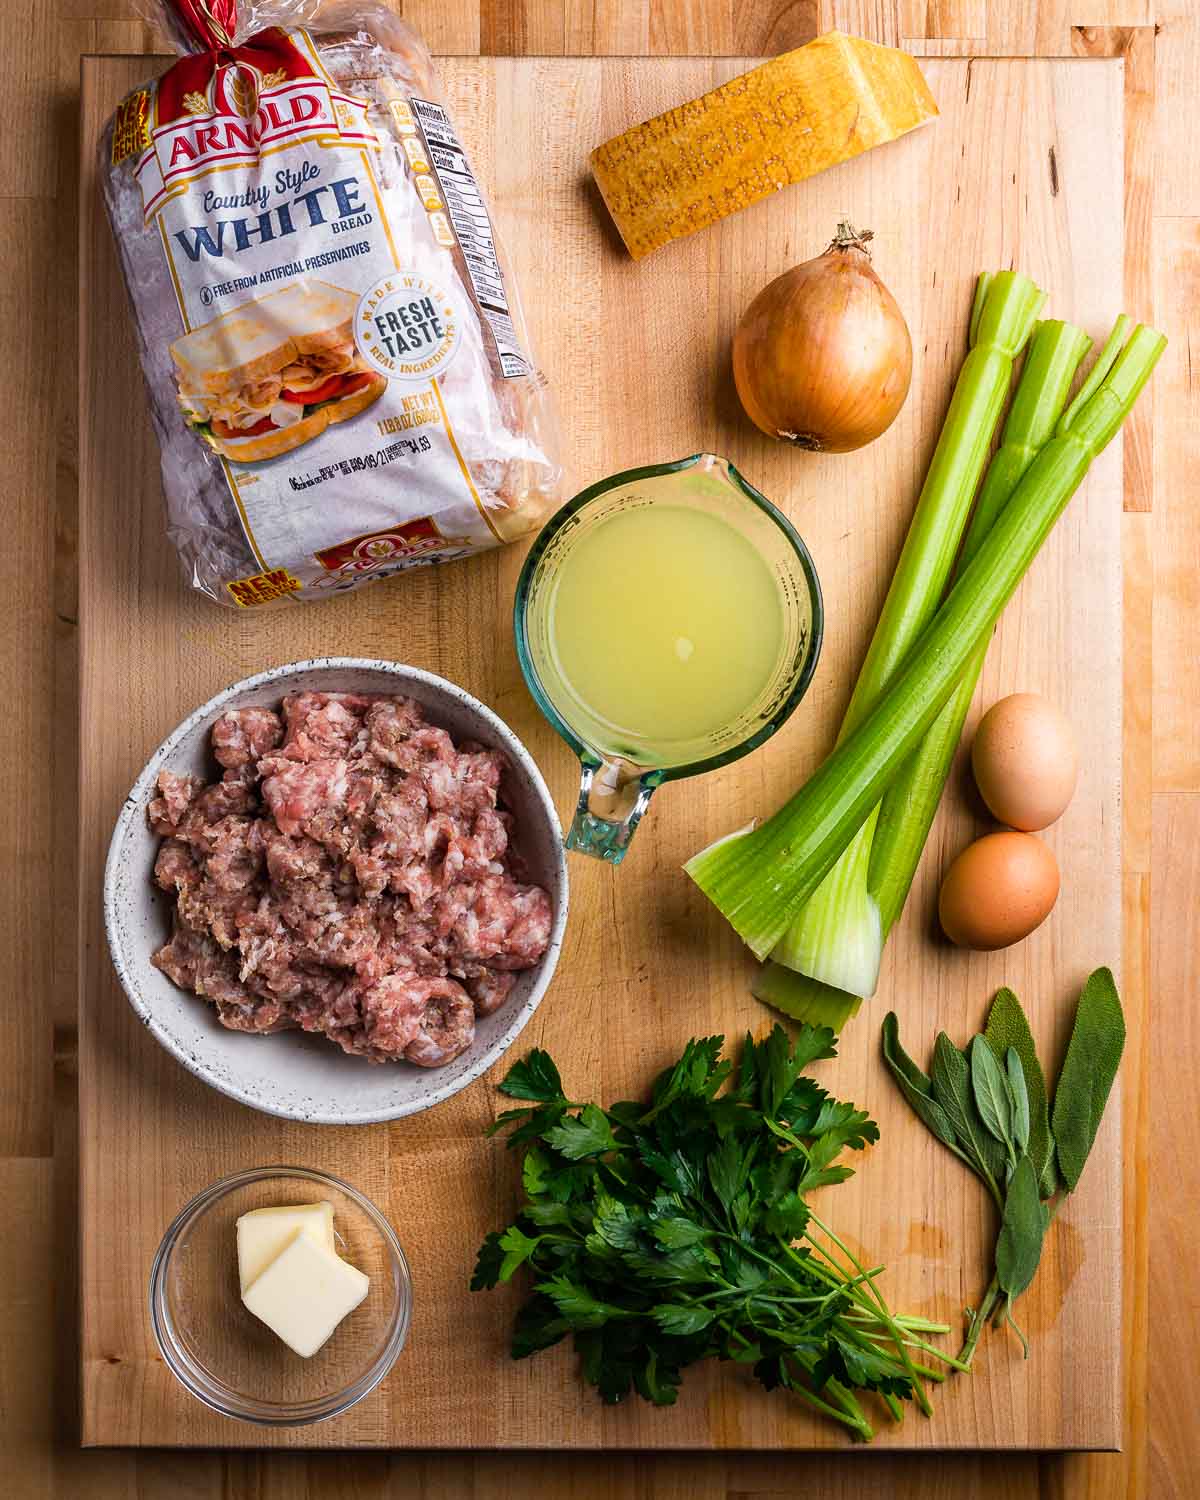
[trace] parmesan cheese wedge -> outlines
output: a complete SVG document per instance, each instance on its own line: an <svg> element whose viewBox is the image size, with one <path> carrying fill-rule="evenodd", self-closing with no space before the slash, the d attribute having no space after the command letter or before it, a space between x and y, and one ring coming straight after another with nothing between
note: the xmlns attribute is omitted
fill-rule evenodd
<svg viewBox="0 0 1200 1500"><path fill-rule="evenodd" d="M305 1234L332 1253L336 1253L333 1225L333 1205L326 1200L312 1204L290 1205L253 1210L239 1217L236 1225L240 1289L243 1295L297 1234Z"/></svg>
<svg viewBox="0 0 1200 1500"><path fill-rule="evenodd" d="M591 152L594 178L631 256L638 259L676 238L687 235L769 195L907 132L939 113L915 59L906 53L834 31L767 62L708 93L620 134Z"/></svg>

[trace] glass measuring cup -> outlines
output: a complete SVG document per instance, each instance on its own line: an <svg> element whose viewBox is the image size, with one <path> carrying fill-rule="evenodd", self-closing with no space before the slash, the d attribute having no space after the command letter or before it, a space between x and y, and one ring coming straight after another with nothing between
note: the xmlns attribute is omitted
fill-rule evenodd
<svg viewBox="0 0 1200 1500"><path fill-rule="evenodd" d="M657 786L731 763L766 741L790 716L812 680L824 632L821 593L811 554L787 518L722 458L700 453L677 462L629 470L590 486L561 509L540 532L524 564L516 592L514 620L518 657L527 685L545 717L579 757L582 769L578 806L566 839L567 848L619 864ZM675 679L687 683L688 701L674 704ZM719 715L721 722L701 723L701 707ZM664 725L652 723L659 702ZM654 630L636 633L653 616ZM652 537L658 550L640 545Z"/></svg>

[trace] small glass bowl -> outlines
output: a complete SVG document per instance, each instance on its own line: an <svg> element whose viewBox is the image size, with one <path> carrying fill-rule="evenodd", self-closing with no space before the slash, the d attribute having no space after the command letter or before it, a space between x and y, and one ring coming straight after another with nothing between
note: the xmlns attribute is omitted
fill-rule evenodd
<svg viewBox="0 0 1200 1500"><path fill-rule="evenodd" d="M276 1166L244 1170L219 1180L190 1201L169 1226L156 1253L150 1277L150 1313L154 1334L167 1366L191 1395L226 1416L267 1426L301 1426L329 1419L347 1410L375 1388L391 1368L404 1344L411 1316L411 1278L406 1258L393 1229L370 1201L347 1183L322 1172L300 1167ZM240 1295L236 1247L236 1219L252 1209L322 1200L333 1203L338 1253L371 1278L367 1298L345 1318L324 1346L309 1359L299 1357L243 1306Z"/></svg>

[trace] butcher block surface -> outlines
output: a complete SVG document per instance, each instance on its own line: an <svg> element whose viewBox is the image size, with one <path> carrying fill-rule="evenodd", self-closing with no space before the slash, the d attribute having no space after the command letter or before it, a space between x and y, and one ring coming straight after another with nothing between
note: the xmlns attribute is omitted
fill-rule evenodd
<svg viewBox="0 0 1200 1500"><path fill-rule="evenodd" d="M511 602L524 548L511 548L322 604L263 613L224 611L184 589L163 527L157 451L144 411L129 314L92 168L96 138L117 100L150 70L144 57L84 59L81 275L80 543L82 652L80 1190L83 1442L94 1445L327 1447L816 1448L845 1446L844 1434L729 1365L689 1371L676 1408L604 1407L578 1377L569 1346L514 1365L506 1340L520 1289L471 1295L466 1285L481 1237L513 1217L517 1159L483 1133L498 1111L494 1073L428 1114L387 1127L311 1128L259 1115L207 1089L164 1053L136 1020L110 969L99 908L103 860L116 812L150 751L195 706L240 676L293 659L334 654L390 657L438 672L477 694L507 720L539 761L564 816L574 801L575 765L525 693L512 647ZM572 916L556 981L513 1053L548 1047L573 1098L629 1098L695 1034L766 1029L772 1016L748 996L751 960L679 868L695 849L779 804L829 749L890 575L962 352L974 274L1015 264L1052 292L1048 310L1102 337L1124 300L1122 69L1120 59L925 59L941 120L634 265L625 254L585 173L588 150L627 126L717 85L755 60L457 59L442 63L446 91L520 277L538 356L556 392L572 489L615 470L707 450L724 454L790 515L813 551L826 599L826 647L811 691L784 731L742 763L660 792L623 868L572 859ZM941 1026L960 1040L980 1027L991 993L1006 982L1022 996L1046 1055L1059 1056L1073 999L1090 968L1121 959L1121 443L1101 457L1012 603L989 655L976 708L1016 689L1046 693L1082 731L1081 785L1065 818L1045 835L1063 867L1063 893L1049 922L1008 954L967 956L934 936L936 880L946 861L987 824L960 759L902 923L890 941L879 992L847 1030L837 1061L819 1065L823 1083L871 1110L883 1134L847 1185L823 1192L822 1211L871 1263L884 1262L890 1305L954 1323L983 1292L996 1225L981 1187L913 1118L878 1061L878 1021L892 1007L918 1060ZM347 1178L389 1213L413 1265L414 1317L408 1346L382 1387L343 1417L315 1428L269 1432L219 1418L181 1391L156 1354L145 1305L149 1265L162 1231L185 1199L227 1171L278 1161L320 1167ZM913 1412L893 1427L880 1407L877 1446L921 1448L1116 1448L1120 1438L1121 1181L1119 1100L1114 1095L1085 1178L1052 1229L1038 1278L1020 1305L1031 1358L1006 1336L985 1335L974 1372L937 1390L932 1422ZM727 370L730 333L747 300L778 271L819 251L840 217L874 230L874 262L906 313L915 343L910 401L884 438L858 455L820 459L770 444L742 418ZM270 1067L271 1041L247 1038Z"/></svg>

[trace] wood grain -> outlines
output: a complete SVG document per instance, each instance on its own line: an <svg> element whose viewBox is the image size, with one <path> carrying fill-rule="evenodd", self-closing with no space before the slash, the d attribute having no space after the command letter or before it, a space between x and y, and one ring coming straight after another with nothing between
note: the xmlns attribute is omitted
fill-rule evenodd
<svg viewBox="0 0 1200 1500"><path fill-rule="evenodd" d="M823 665L805 708L767 748L730 770L664 792L622 870L576 862L572 927L558 980L529 1037L551 1048L576 1095L629 1096L696 1031L762 1029L768 1020L746 993L747 957L678 868L690 851L780 800L828 746L891 570L959 358L977 268L1018 263L1055 292L1055 307L1101 335L1122 295L1122 70L1114 61L941 60L926 65L943 113L939 123L635 266L617 249L580 176L587 144L735 74L748 62L454 62L446 85L527 285L536 342L559 398L575 482L704 446L725 453L794 517L817 556L829 619ZM727 1371L697 1373L677 1409L600 1408L574 1378L566 1349L514 1368L502 1353L513 1297L470 1298L464 1287L476 1243L512 1206L512 1161L480 1138L496 1098L482 1083L420 1120L366 1131L312 1131L261 1118L211 1094L157 1050L132 1017L110 973L96 914L85 902L82 1031L84 1440L91 1443L465 1446L798 1447L838 1445L840 1438ZM547 770L561 806L569 806L573 768L521 687L506 620L520 554L514 549L314 609L251 617L221 612L183 592L161 526L153 439L122 394L135 379L124 295L87 175L95 129L143 65L117 60L88 63L84 79L82 500L83 721L88 727L81 822L83 891L94 891L112 818L148 750L198 701L249 670L305 655L394 653L461 681L504 713ZM292 1157L334 1167L387 1204L414 1261L416 1321L403 1364L382 1390L335 1424L275 1437L221 1422L181 1394L152 1352L143 1312L145 1269L162 1228L185 1197L233 1166ZM982 699L1021 687L1047 692L1091 732L1083 783L1068 817L1047 835L1069 875L1054 920L1018 951L988 958L951 952L928 936L933 889L945 860L983 826L957 772L874 1011L895 1005L916 1050L940 1027L974 1030L996 985L1014 983L1051 1054L1062 1044L1063 1006L1094 962L1120 963L1119 805L1121 464L1116 448L1103 458L1015 600L988 660ZM910 403L887 437L854 458L818 460L767 444L740 418L725 374L727 341L742 306L777 269L822 243L839 213L877 227L875 260L907 312L922 350ZM991 1339L976 1376L945 1391L936 1420L881 1431L881 1445L1110 1448L1119 1441L1120 1131L1115 1111L1077 1201L1059 1223L1045 1268L1024 1306L1038 1361L1026 1371L1014 1346ZM838 1228L889 1266L892 1301L953 1320L978 1293L991 1221L981 1194L951 1157L934 1149L883 1076L870 1020L850 1030L831 1081L879 1116L885 1139L837 1201ZM494 151L503 123L533 145L534 159ZM465 1394L453 1428L444 1421L445 1383ZM674 377L643 400L645 374L666 365ZM1095 1350L1088 1375L1068 1350Z"/></svg>
<svg viewBox="0 0 1200 1500"><path fill-rule="evenodd" d="M1158 217L1195 216L1197 212L1197 168L1200 163L1200 124L1194 112L1175 107L1177 102L1194 96L1200 47L1200 10L1192 0L1156 0L1154 19L1163 43L1158 51L1158 92L1167 105L1156 112L1157 142L1154 209ZM1159 283L1168 287L1174 278L1165 266Z"/></svg>
<svg viewBox="0 0 1200 1500"><path fill-rule="evenodd" d="M17 607L0 644L0 686L13 745L26 746L25 754L12 761L12 805L5 823L3 847L14 875L0 915L0 944L15 983L8 1003L0 1011L0 1055L14 1059L12 1078L0 1097L0 1150L15 1157L49 1155L51 1145L51 1032L35 1018L51 988L53 954L43 930L44 914L51 910L50 866L40 854L51 816L51 781L45 770L54 764L55 746L50 714L48 665L53 643L53 599L43 583L51 573L53 538L40 513L42 497L52 493L55 478L53 407L37 398L47 372L26 353L56 320L52 261L22 256L24 245L50 242L55 222L55 208L48 198L13 200L0 221L0 263L14 263L14 273L0 279L0 320L12 394L6 458L6 490L11 513L9 541L0 560L0 588Z"/></svg>
<svg viewBox="0 0 1200 1500"><path fill-rule="evenodd" d="M1200 890L1200 796L1158 797L1154 823L1154 900L1162 902L1162 917L1154 924L1153 953L1162 1006L1150 1051L1150 1071L1155 1081L1151 1120L1159 1143L1153 1207L1156 1234L1149 1255L1149 1277L1164 1289L1151 1314L1149 1338L1153 1356L1148 1379L1149 1429L1148 1492L1158 1500L1182 1500L1194 1493L1197 1474L1195 1410L1181 1372L1195 1368L1195 1352L1200 1345L1200 1299L1188 1291L1185 1270L1195 1252L1192 1232L1200 1176L1193 1144L1200 1135L1200 1099L1193 1082L1192 1061L1200 1044L1200 1028L1195 1007L1185 1003L1200 982L1200 910L1193 897ZM1190 891L1193 899L1186 911L1175 907L1168 893Z"/></svg>
<svg viewBox="0 0 1200 1500"><path fill-rule="evenodd" d="M68 1028L60 1033L54 1102L55 1193L25 1199L39 1258L53 1244L52 1272L3 1308L3 1364L38 1396L0 1403L0 1438L7 1458L19 1449L28 1466L5 1465L4 1488L18 1500L154 1500L175 1492L200 1500L393 1495L420 1500L539 1491L559 1495L717 1496L772 1495L935 1495L956 1500L1146 1500L1200 1492L1200 1448L1189 1425L1156 1423L1154 1489L1147 1478L1146 1307L1155 1315L1156 1353L1166 1371L1189 1368L1195 1349L1172 1339L1179 1298L1198 1295L1192 1248L1158 1258L1154 1285L1146 1277L1144 1247L1165 1243L1171 1216L1152 1210L1164 1173L1175 1173L1183 1203L1200 1193L1195 1155L1181 1162L1146 1132L1148 1077L1132 1078L1133 1052L1125 1062L1126 1134L1143 1145L1126 1153L1126 1217L1140 1233L1140 1253L1127 1226L1128 1366L1127 1432L1124 1455L956 1460L879 1455L791 1458L709 1455L563 1460L511 1455L380 1457L80 1452L73 1412L75 1321L69 1295L76 1242L73 1048ZM73 509L75 372L72 360L59 357L54 384L30 381L10 408L6 438L43 419L56 386L63 396L54 424L60 481L56 491L34 484L8 496L9 527L49 528L58 514L55 585L44 551L19 576L9 618L20 629L55 599L55 659L44 660L35 732L58 747L54 803L61 882L56 900L55 1013L73 1017L75 642ZM1087 25L1089 45L1124 46L1103 28L1156 22L1156 88L1147 162L1156 215L1200 216L1200 143L1194 107L1194 79L1200 75L1200 16L1191 0L988 0L987 35L970 53L1071 55ZM21 43L6 54L13 87L0 92L0 117L9 129L11 190L22 197L45 196L46 180L30 171L26 142L52 136L59 172L56 222L68 226L76 213L74 174L79 53L156 50L129 0L62 0L9 11ZM480 0L478 22L455 8L463 32L446 49L465 52L474 33L483 52L584 52L602 29L593 0ZM680 36L723 32L731 13L735 54L799 45L836 20L829 0L767 0L756 4L667 0L662 9ZM1126 640L1126 858L1150 864L1132 850L1130 814L1149 823L1149 779L1131 781L1129 763L1150 760L1149 626ZM1156 549L1162 566L1196 537L1185 490L1172 542L1157 549L1157 517L1126 518L1125 606L1148 620ZM24 947L0 996L5 1058L11 1041L50 1054L49 1018L27 1024L31 997L45 992L42 951ZM1173 675L1160 669L1152 707L1165 722L1156 735L1162 765L1175 774L1174 738L1195 742L1195 693L1172 691ZM1155 887L1155 928L1168 939L1200 903L1200 879L1178 859ZM1186 651L1199 594L1192 574L1154 610L1158 639L1176 642L1176 674L1190 666ZM1156 948L1152 1035L1190 1001L1177 968L1156 972L1169 944ZM895 0L849 5L842 23L882 42L899 38ZM1148 882L1127 900L1125 1003L1150 906ZM1200 394L1194 385L1163 393L1158 412L1179 431L1200 421ZM1189 1100L1197 1054L1194 1037L1167 1060L1166 1099ZM46 260L43 240L11 243L2 268L19 279ZM1186 837L1197 839L1200 809L1171 786L1154 798L1161 819L1187 809ZM1 733L9 769L27 763L26 719L6 720ZM54 1440L35 1414L52 1398L40 1351L57 1343ZM1152 445L1155 473L1185 487L1189 478L1162 437ZM75 281L73 237L59 233L57 285L67 297ZM1177 268L1161 253L1149 258L1155 297L1171 295ZM21 366L26 348L17 326L0 328L7 369ZM13 889L25 873L7 848L3 868ZM35 1111L49 1106L49 1075L38 1072L42 1096L29 1095ZM932 36L910 50L964 47ZM47 1217L53 1202L57 1226L51 1241ZM1130 692L1142 702L1137 717L1130 714ZM1144 1100L1135 1120L1128 1101Z"/></svg>
<svg viewBox="0 0 1200 1500"><path fill-rule="evenodd" d="M27 1159L8 1156L0 1160L0 1192L6 1201L21 1204L26 1221L22 1232L0 1234L0 1339L5 1350L21 1351L22 1359L6 1358L0 1366L0 1435L5 1455L5 1466L18 1493L33 1496L49 1493L52 1468L52 1347L46 1336L46 1268L51 1262L53 1169L49 1158Z"/></svg>
<svg viewBox="0 0 1200 1500"><path fill-rule="evenodd" d="M1200 459L1200 428L1195 415L1200 396L1200 217L1161 217L1154 226L1158 252L1173 269L1162 288L1160 315L1174 336L1164 358L1157 433L1160 479L1155 536L1155 628L1154 711L1155 721L1154 776L1156 789L1181 791L1200 789L1200 719L1195 708L1200 681L1200 661L1193 608L1200 558L1200 533L1195 520L1194 481Z"/></svg>

